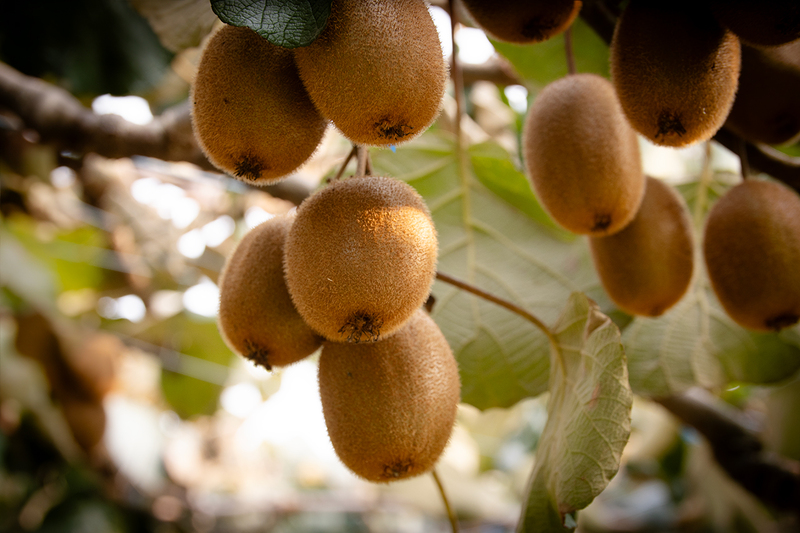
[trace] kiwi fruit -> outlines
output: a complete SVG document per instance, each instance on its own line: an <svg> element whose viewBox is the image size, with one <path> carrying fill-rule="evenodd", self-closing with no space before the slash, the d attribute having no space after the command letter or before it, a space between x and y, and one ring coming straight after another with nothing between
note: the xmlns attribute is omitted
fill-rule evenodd
<svg viewBox="0 0 800 533"><path fill-rule="evenodd" d="M689 287L693 269L693 246L692 227L684 201L672 187L658 179L648 177L644 197L636 217L623 229L614 235L589 239L594 264L603 286L611 299L620 309L631 314L649 316L658 316L678 302Z"/></svg>
<svg viewBox="0 0 800 533"><path fill-rule="evenodd" d="M731 108L735 96L740 68L740 43L735 35L722 27L703 4L689 3L685 0L631 0L619 19L611 43L610 55L612 79L625 115L636 130L656 144L675 147L685 146L711 138L723 124Z"/></svg>
<svg viewBox="0 0 800 533"><path fill-rule="evenodd" d="M424 131L438 115L447 79L447 70L436 28L423 0L333 0L327 26L312 44L294 51L301 78L321 114L333 122L343 135L355 143L366 145L390 145L409 140Z"/></svg>
<svg viewBox="0 0 800 533"><path fill-rule="evenodd" d="M358 476L374 482L387 482L419 475L431 469L444 449L452 432L460 395L460 383L457 365L447 341L434 321L420 308L398 333L379 342L362 344L324 343L319 362L319 385L324 417L332 444L341 461Z"/></svg>
<svg viewBox="0 0 800 533"><path fill-rule="evenodd" d="M273 45L246 27L224 26L210 38L202 53L192 91L192 125L199 144L208 158L216 167L245 181L261 184L274 182L292 172L309 159L321 141L328 123L317 111L307 94L300 79L290 50Z"/></svg>
<svg viewBox="0 0 800 533"><path fill-rule="evenodd" d="M543 206L557 223L575 233L601 236L612 234L622 229L635 215L644 193L644 180L637 137L624 117L612 85L608 80L593 74L568 75L549 84L537 95L525 120L523 132L523 149L528 175Z"/></svg>
<svg viewBox="0 0 800 533"><path fill-rule="evenodd" d="M438 251L436 231L424 201L412 187L394 178L369 176L352 178L335 182L306 199L299 207L285 244L284 267L288 289L299 313L312 328L329 340L343 342L373 342L398 330L426 300L434 278Z"/></svg>
<svg viewBox="0 0 800 533"><path fill-rule="evenodd" d="M321 346L321 340L303 320L294 307L283 276L283 252L286 235L292 223L292 218L288 216L276 216L258 225L243 237L226 263L219 280L220 298L218 325L223 338L228 346L235 352L268 369L289 365L311 354Z"/></svg>
<svg viewBox="0 0 800 533"><path fill-rule="evenodd" d="M742 64L737 95L727 120L725 126L746 140L775 145L793 143L800 135L800 41L776 48L759 49L742 44Z"/></svg>
<svg viewBox="0 0 800 533"><path fill-rule="evenodd" d="M583 2L579 0L461 0L475 23L493 37L501 41L522 44L541 42L561 33L570 26L580 11Z"/></svg>
<svg viewBox="0 0 800 533"><path fill-rule="evenodd" d="M712 287L726 313L739 325L755 331L776 331L797 323L800 317L800 195L779 182L749 179L732 188L715 203L707 218L703 246L705 261Z"/></svg>
<svg viewBox="0 0 800 533"><path fill-rule="evenodd" d="M714 14L720 23L732 31L744 42L757 46L778 46L800 39L800 3L796 0L711 0L710 3Z"/></svg>

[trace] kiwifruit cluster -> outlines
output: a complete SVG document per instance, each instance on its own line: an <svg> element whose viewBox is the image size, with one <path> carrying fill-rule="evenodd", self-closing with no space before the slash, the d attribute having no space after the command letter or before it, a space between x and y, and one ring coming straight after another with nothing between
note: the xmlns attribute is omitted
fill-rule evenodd
<svg viewBox="0 0 800 533"><path fill-rule="evenodd" d="M779 182L748 179L729 190L713 207L706 221L703 250L709 277L714 291L727 314L739 325L755 331L776 331L797 323L800 318L800 197L796 192Z"/></svg>
<svg viewBox="0 0 800 533"><path fill-rule="evenodd" d="M569 27L577 16L582 6L582 1L578 0L461 0L476 24L493 37L502 41L521 44L541 42L561 33Z"/></svg>
<svg viewBox="0 0 800 533"><path fill-rule="evenodd" d="M123 343L113 334L101 332L78 332L38 313L17 316L17 333L14 348L21 354L37 360L45 371L53 398L59 407L78 445L86 452L93 453L102 441L106 425L106 415L102 401L111 390L116 376L119 358L124 348Z"/></svg>
<svg viewBox="0 0 800 533"><path fill-rule="evenodd" d="M692 277L694 248L691 224L684 201L672 187L660 180L648 176L644 198L634 219L622 230L611 236L589 238L594 264L603 286L610 297L620 309L632 314L648 316L658 316L678 302L687 290Z"/></svg>
<svg viewBox="0 0 800 533"><path fill-rule="evenodd" d="M291 50L274 45L248 28L224 26L211 37L203 51L192 92L192 115L194 132L203 151L215 166L245 181L263 184L278 180L295 170L315 152L330 120L351 142L368 145L390 145L408 140L423 132L437 116L447 80L447 69L434 23L423 0L334 0L325 30L311 45Z"/></svg>
<svg viewBox="0 0 800 533"><path fill-rule="evenodd" d="M295 56L301 77L310 96L319 110L352 142L367 145L390 145L413 138L424 131L438 114L447 79L447 70L436 28L424 0L333 0L327 26L313 44L295 50Z"/></svg>
<svg viewBox="0 0 800 533"><path fill-rule="evenodd" d="M723 124L733 104L740 70L740 44L737 36L723 27L705 3L686 0L631 0L619 19L611 43L611 67L612 79L627 119L637 131L656 144L679 147L710 139Z"/></svg>
<svg viewBox="0 0 800 533"><path fill-rule="evenodd" d="M294 216L275 217L254 228L243 238L227 262L220 279L219 328L231 349L268 368L292 364L322 346L319 380L325 418L334 448L345 465L358 475L371 481L386 482L421 474L431 468L443 450L452 432L460 391L457 363L440 329L421 308L429 294L435 273L438 249L436 231L424 201L414 189L405 183L388 177L365 176L336 181L304 200Z"/></svg>
<svg viewBox="0 0 800 533"><path fill-rule="evenodd" d="M644 194L645 183L637 138L624 116L613 87L608 80L593 74L576 74L564 77L549 84L538 94L526 118L523 134L523 150L529 177L543 206L558 224L575 233L601 236L613 234L625 227L634 217Z"/></svg>
<svg viewBox="0 0 800 533"><path fill-rule="evenodd" d="M800 138L800 79L800 39L797 42L775 48L761 49L742 44L742 64L738 91L732 108L725 124L726 127L749 141L776 145L793 143Z"/></svg>

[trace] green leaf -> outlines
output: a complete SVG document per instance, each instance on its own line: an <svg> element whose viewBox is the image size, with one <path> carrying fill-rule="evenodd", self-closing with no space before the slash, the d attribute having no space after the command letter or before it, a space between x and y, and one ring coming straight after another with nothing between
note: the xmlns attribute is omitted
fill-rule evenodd
<svg viewBox="0 0 800 533"><path fill-rule="evenodd" d="M374 171L408 181L424 197L431 211L439 239L439 270L523 307L546 323L555 321L563 304L574 291L589 291L603 299L584 238L561 239L563 232L555 230L552 222L542 220L543 212L536 202L526 178L514 167L511 157L498 145L484 144L470 148L462 171L458 163L453 138L444 132L428 132L420 138L397 148L397 154L387 150L372 150ZM437 280L432 291L436 299L433 316L445 335L458 361L462 384L462 400L481 409L510 406L524 398L540 394L548 389L549 350L547 337L528 321L496 305Z"/></svg>
<svg viewBox="0 0 800 533"><path fill-rule="evenodd" d="M567 67L563 36L559 36L540 43L529 45L519 45L492 40L495 49L509 61L530 88L536 90L540 89L549 83L567 75L568 71ZM572 25L573 45L577 71L584 73L594 73L609 78L608 45L579 17Z"/></svg>
<svg viewBox="0 0 800 533"><path fill-rule="evenodd" d="M137 337L154 345L165 347L162 351L162 371L161 386L166 400L179 416L186 418L203 414L211 415L216 411L219 395L228 376L228 365L235 356L226 346L220 335L215 322L206 320L196 321L186 314L182 313L160 322L144 332L139 333Z"/></svg>
<svg viewBox="0 0 800 533"><path fill-rule="evenodd" d="M330 14L331 0L211 0L212 9L223 22L231 25L249 27L271 43L281 47L292 48L307 46L317 38L324 28Z"/></svg>
<svg viewBox="0 0 800 533"><path fill-rule="evenodd" d="M548 405L548 419L541 437L518 531L527 532L570 531L563 523L566 516L587 506L607 485L619 469L622 452L630 434L632 395L628 381L627 366L618 328L584 294L576 293L571 296L563 313L553 329L555 344L551 351L551 395Z"/></svg>

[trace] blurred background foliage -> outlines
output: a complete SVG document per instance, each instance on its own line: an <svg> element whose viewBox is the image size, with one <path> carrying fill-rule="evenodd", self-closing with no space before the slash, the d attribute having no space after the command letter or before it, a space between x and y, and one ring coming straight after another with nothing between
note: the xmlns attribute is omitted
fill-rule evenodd
<svg viewBox="0 0 800 533"><path fill-rule="evenodd" d="M315 358L269 373L232 354L220 338L215 322L218 273L241 235L261 221L294 208L293 203L187 163L173 163L137 156L117 160L59 150L19 123L11 110L0 110L0 531L277 531L449 531L443 507L430 476L385 486L358 481L337 461L327 438L317 397ZM746 334L721 317L713 333L692 334L692 310L679 310L658 320L633 319L614 308L596 281L584 240L562 231L547 217L526 182L519 154L521 126L527 105L544 85L566 73L562 38L524 47L488 41L478 29L466 27L456 37L464 65L507 61L520 81L511 85L475 81L467 85L468 177L458 176L453 131L455 105L450 88L440 120L418 140L394 150L372 150L374 168L410 182L430 204L442 242L441 269L526 306L552 324L572 290L585 291L624 330L634 389L633 431L619 475L581 516L581 531L790 531L797 520L768 507L731 480L716 464L702 438L646 397L705 386L761 434L769 450L800 461L800 328L769 337ZM436 282L434 314L459 357L464 397L454 435L438 467L464 531L513 531L546 415L548 352L541 334L514 316L481 301L479 325L458 314L468 297ZM200 42L216 19L206 1L110 0L4 2L0 28L0 59L21 72L63 87L100 114L108 95L139 95L154 116L187 98ZM710 201L698 206L698 195L713 200L738 180L738 159L718 145L668 151L642 143L646 172L676 184L700 223ZM331 130L317 154L291 178L309 191L337 172L352 146ZM580 19L573 31L578 70L608 76L608 46ZM470 235L478 268L468 272L456 245ZM447 13L433 7L447 52ZM674 370L673 375L652 378L653 364ZM680 349L687 341L698 347L693 353ZM780 149L800 156L798 145ZM705 290L700 275L693 292Z"/></svg>

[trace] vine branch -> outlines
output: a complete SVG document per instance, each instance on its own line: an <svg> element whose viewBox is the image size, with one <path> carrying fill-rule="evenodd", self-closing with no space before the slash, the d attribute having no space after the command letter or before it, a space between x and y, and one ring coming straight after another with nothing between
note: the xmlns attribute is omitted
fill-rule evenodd
<svg viewBox="0 0 800 533"><path fill-rule="evenodd" d="M532 323L546 335L552 344L556 344L555 337L549 328L538 318L526 310L510 302L485 291L474 286L437 270L436 278L446 283L450 284L502 307L518 315Z"/></svg>
<svg viewBox="0 0 800 533"><path fill-rule="evenodd" d="M686 424L693 427L704 436L710 445L716 460L732 479L764 502L779 510L800 515L800 464L778 456L765 450L762 443L730 409L724 409L721 402L702 389L693 389L686 393L655 400Z"/></svg>

